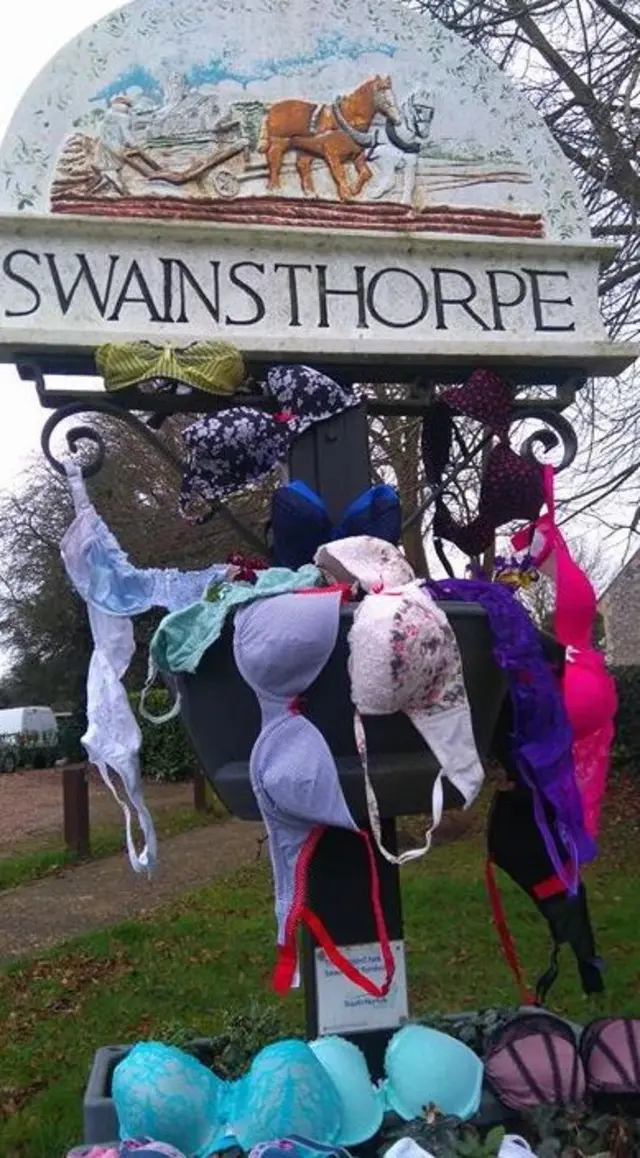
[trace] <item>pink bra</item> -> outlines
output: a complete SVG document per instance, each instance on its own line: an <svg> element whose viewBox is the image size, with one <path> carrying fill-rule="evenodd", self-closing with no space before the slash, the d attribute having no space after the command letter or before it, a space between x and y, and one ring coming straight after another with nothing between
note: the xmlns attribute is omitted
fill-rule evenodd
<svg viewBox="0 0 640 1158"><path fill-rule="evenodd" d="M554 631L556 638L566 649L566 663L561 683L566 711L574 734L573 752L577 781L582 800L587 832L592 836L597 835L602 801L604 795L614 734L614 719L617 709L617 695L614 681L607 671L603 655L593 647L593 635L597 612L596 594L587 576L575 561L556 523L554 496L554 471L552 466L544 466L545 501L548 512L511 538L516 552L529 549L535 566L555 579L556 593Z"/></svg>

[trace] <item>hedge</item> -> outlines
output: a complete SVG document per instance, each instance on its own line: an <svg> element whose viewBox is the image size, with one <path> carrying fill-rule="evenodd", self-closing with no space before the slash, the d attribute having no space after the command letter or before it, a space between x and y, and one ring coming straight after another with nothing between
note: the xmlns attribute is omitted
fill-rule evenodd
<svg viewBox="0 0 640 1158"><path fill-rule="evenodd" d="M617 767L628 772L640 771L640 666L625 666L611 669L616 682L619 701L619 707L616 722L615 763Z"/></svg>
<svg viewBox="0 0 640 1158"><path fill-rule="evenodd" d="M161 781L180 781L192 779L197 772L199 765L180 716L162 725L155 725L140 717L138 709L140 694L132 693L129 698L143 736L141 753L142 773L145 778ZM71 719L59 722L57 756L75 762L86 760L86 754L80 740L86 728L86 721L83 714L79 713ZM147 705L152 715L164 715L171 707L171 699L167 690L160 688L150 692L147 698Z"/></svg>

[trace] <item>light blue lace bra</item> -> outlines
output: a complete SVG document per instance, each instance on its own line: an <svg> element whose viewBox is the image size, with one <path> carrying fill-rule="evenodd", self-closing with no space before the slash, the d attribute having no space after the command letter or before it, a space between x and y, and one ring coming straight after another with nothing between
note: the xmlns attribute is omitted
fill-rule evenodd
<svg viewBox="0 0 640 1158"><path fill-rule="evenodd" d="M112 1094L118 1115L122 1139L150 1136L180 1148L190 1158L208 1158L209 1154L239 1145L246 1152L256 1145L296 1134L324 1145L355 1146L375 1136L388 1109L408 1121L420 1116L426 1104L435 1104L445 1113L468 1119L477 1111L481 1098L483 1067L477 1056L460 1041L427 1027L412 1024L398 1031L389 1043L385 1061L385 1079L377 1085L372 1084L364 1056L353 1043L339 1037L326 1037L309 1044L293 1039L270 1045L258 1053L246 1075L232 1083L222 1079L191 1056L174 1047L153 1042L137 1044L115 1069L112 1081Z"/></svg>

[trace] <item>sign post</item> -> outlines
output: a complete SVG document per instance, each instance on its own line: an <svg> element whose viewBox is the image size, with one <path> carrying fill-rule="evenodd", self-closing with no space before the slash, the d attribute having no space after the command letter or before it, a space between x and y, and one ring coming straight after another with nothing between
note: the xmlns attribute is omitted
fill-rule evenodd
<svg viewBox="0 0 640 1158"><path fill-rule="evenodd" d="M551 405L560 411L586 375L617 375L636 358L634 346L610 339L598 310L598 276L614 251L594 240L573 174L540 116L495 65L428 15L378 0L135 0L78 36L38 75L17 109L0 151L0 358L15 363L37 383L43 405L61 406L61 393L47 393L45 373L92 373L96 347L108 341L184 345L220 337L239 346L254 377L273 362L310 363L351 381L401 383L461 379L479 365L501 371L512 385L551 383L559 389ZM396 985L385 1002L373 1003L336 975L310 940L305 943L304 966L308 1033L346 1032L364 1047L374 1076L380 1076L386 1038L408 1014L399 871L378 857L384 911L397 962ZM332 520L369 485L368 415L423 413L430 399L394 393L306 433L293 448L289 470L324 497ZM365 969L373 940L363 865L344 833L327 834L311 871L310 902L339 945ZM221 769L206 745L211 700L192 682L184 713L204 767L220 791L226 768L239 815L253 815L247 760L233 754L237 736L221 737L230 752ZM95 398L113 418L136 410L159 416L177 411L202 412L248 400L207 394L157 396L134 388ZM395 819L405 807L391 775L397 806L384 811L384 843L395 845ZM95 404L87 395L67 389L68 415ZM256 704L238 705L226 717L255 720ZM202 692L200 724L194 704Z"/></svg>

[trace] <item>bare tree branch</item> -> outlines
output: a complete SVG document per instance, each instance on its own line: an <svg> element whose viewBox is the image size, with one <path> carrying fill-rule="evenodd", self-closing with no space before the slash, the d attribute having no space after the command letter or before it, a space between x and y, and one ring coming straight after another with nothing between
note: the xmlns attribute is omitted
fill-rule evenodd
<svg viewBox="0 0 640 1158"><path fill-rule="evenodd" d="M597 6L614 18L619 23L635 36L640 39L640 21L637 20L625 10L612 0L596 0Z"/></svg>

